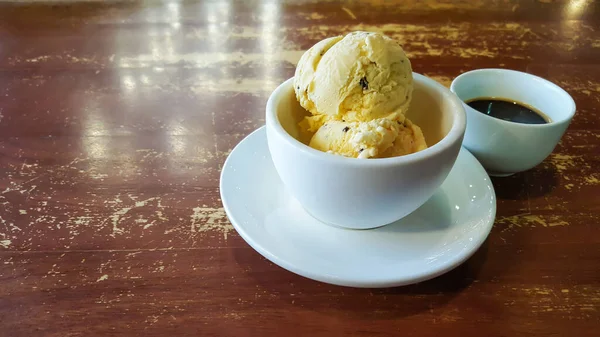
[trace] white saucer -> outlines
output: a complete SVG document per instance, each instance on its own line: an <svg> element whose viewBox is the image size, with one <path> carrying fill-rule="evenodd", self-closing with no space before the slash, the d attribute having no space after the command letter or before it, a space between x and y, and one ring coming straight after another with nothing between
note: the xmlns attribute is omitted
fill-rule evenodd
<svg viewBox="0 0 600 337"><path fill-rule="evenodd" d="M248 244L270 261L288 270L311 279L338 285L357 287L387 287L404 285L422 281L438 276L458 266L472 255L484 241L492 228L496 211L496 197L489 176L476 159L465 148L461 150L455 165L437 193L418 210L397 222L380 228L368 230L352 230L333 227L322 223L308 215L294 198L287 193L272 163L267 144L265 128L261 127L248 136L236 146L227 159L221 172L220 191L224 208L235 229Z"/></svg>

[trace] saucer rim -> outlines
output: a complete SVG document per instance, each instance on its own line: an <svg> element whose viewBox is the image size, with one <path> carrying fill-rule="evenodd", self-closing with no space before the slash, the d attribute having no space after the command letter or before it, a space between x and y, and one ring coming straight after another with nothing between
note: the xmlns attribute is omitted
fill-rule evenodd
<svg viewBox="0 0 600 337"><path fill-rule="evenodd" d="M226 214L236 231L248 245L266 259L278 266L288 271L306 278L325 283L339 286L361 288L385 288L403 286L421 282L435 278L456 268L470 258L474 253L478 251L489 236L495 222L497 207L497 197L490 177L478 160L465 148L461 146L459 157L463 151L466 156L471 158L482 176L487 177L494 202L490 206L490 216L486 218L485 228L478 232L484 233L478 237L476 242L467 249L456 254L442 267L427 269L403 278L393 277L365 280L351 280L314 272L287 262L263 247L253 239L244 228L239 220L231 210L223 189L223 178L225 174L225 169L233 156L239 150L241 145L250 138L262 132L266 139L266 126L263 125L244 137L232 150L227 157L221 169L219 187L221 200ZM345 228L337 228L341 230L354 230Z"/></svg>

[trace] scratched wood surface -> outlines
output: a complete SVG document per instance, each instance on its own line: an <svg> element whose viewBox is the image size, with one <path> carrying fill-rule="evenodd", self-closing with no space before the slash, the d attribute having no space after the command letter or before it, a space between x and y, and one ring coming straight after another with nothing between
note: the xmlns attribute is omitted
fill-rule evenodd
<svg viewBox="0 0 600 337"><path fill-rule="evenodd" d="M0 336L162 336L169 335L236 336L298 335L331 336L417 335L422 336L594 336L600 319L600 5L591 0L555 1L397 1L337 2L255 0L251 1L87 2L0 3ZM488 240L469 261L445 275L420 284L400 288L373 290L330 286L299 277L266 261L238 236L223 211L218 188L220 168L231 149L245 136L264 123L263 112L270 90L292 74L301 53L322 38L358 29L381 31L402 42L416 70L446 85L461 72L481 67L505 67L541 75L564 87L574 97L579 111L555 152L538 168L509 178L493 179L498 197L498 217Z"/></svg>

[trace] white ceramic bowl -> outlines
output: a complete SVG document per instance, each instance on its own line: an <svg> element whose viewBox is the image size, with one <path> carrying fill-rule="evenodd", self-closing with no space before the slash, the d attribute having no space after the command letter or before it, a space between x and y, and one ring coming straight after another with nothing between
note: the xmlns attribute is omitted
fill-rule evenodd
<svg viewBox="0 0 600 337"><path fill-rule="evenodd" d="M530 169L542 162L554 149L566 130L575 113L575 103L568 93L553 83L537 76L513 70L499 69L481 69L464 73L454 79L451 85L451 91L464 101L479 97L500 97L510 99L527 104L539 110L550 118L552 122L545 124L525 124L506 121L486 115L464 104L468 122L463 144L482 164L490 175L505 176Z"/></svg>
<svg viewBox="0 0 600 337"><path fill-rule="evenodd" d="M319 151L309 147L298 128L298 122L309 113L299 105L294 93L292 79L287 80L274 90L268 100L266 110L266 123L268 146L276 169L282 181L292 196L297 199L307 212L320 221L334 226L357 229L375 228L394 222L413 212L430 198L446 178L454 164L461 146L466 126L466 115L461 101L445 87L433 80L414 72L414 93L407 117L421 127L429 147L422 151L404 156L389 158L365 159L348 158Z"/></svg>

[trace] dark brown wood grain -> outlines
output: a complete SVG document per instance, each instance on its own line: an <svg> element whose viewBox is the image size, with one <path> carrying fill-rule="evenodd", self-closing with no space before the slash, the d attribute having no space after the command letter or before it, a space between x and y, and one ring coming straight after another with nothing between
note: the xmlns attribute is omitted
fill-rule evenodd
<svg viewBox="0 0 600 337"><path fill-rule="evenodd" d="M253 1L39 2L0 3L0 336L160 336L171 335L232 336L304 335L321 336L595 336L600 323L600 21L599 3L582 0L560 1L489 0L467 1ZM493 180L498 199L497 219L488 240L472 258L456 269L433 280L405 287L371 290L331 286L302 278L266 261L239 237L224 214L218 190L220 169L230 150L244 137L263 124L267 96L280 82L292 76L301 53L322 38L359 29L382 31L401 42L415 70L447 85L460 73L476 68L503 67L538 74L562 86L577 102L577 114L559 145L545 162L528 172Z"/></svg>

